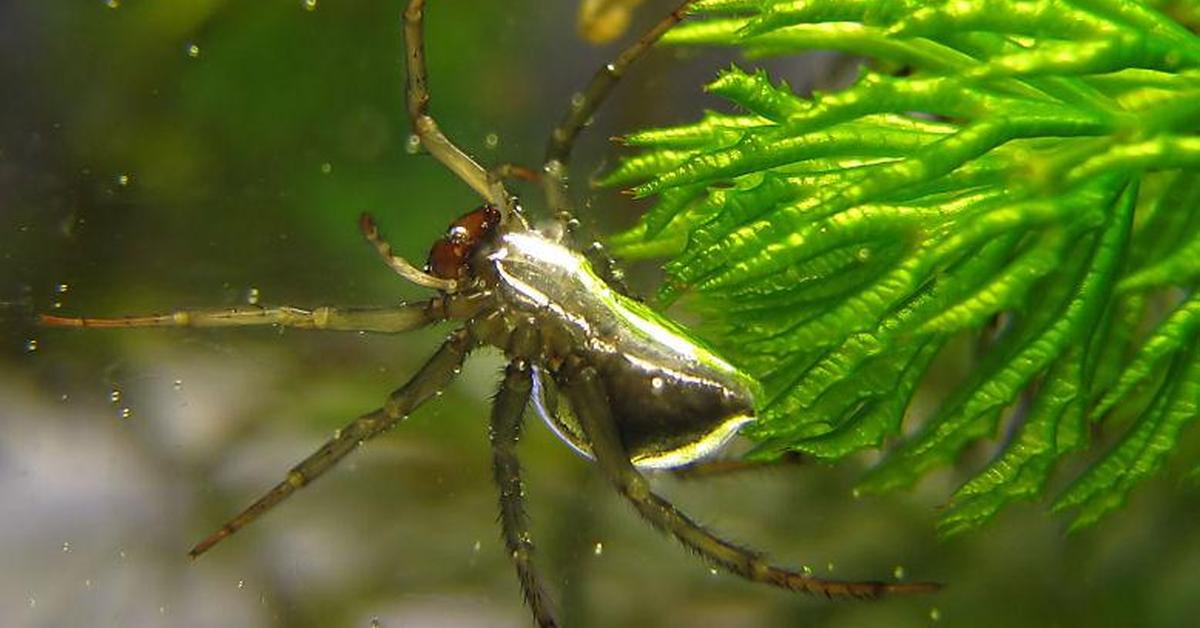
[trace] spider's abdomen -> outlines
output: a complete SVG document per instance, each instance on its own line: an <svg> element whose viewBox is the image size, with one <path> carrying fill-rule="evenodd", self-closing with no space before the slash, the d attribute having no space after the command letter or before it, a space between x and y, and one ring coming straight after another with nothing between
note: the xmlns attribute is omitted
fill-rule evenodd
<svg viewBox="0 0 1200 628"><path fill-rule="evenodd" d="M554 376L559 359L570 353L583 356L602 376L621 438L634 463L642 467L666 468L690 463L718 449L745 423L753 419L756 382L712 352L680 327L636 301L616 292L595 274L585 257L532 231L503 234L488 259L497 298L511 310L536 319L544 344L542 362L536 373L535 406L559 436L583 454L590 455L590 448L565 400L556 394Z"/></svg>

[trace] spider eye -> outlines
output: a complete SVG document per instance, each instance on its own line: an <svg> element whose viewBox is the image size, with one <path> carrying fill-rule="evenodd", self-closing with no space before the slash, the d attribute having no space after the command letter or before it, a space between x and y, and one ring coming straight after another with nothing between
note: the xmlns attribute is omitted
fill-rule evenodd
<svg viewBox="0 0 1200 628"><path fill-rule="evenodd" d="M487 241L499 225L501 216L500 211L490 205L485 205L477 209L461 216L452 223L444 236L436 241L432 246L427 263L427 270L435 276L446 279L463 279L469 270L469 262L479 245Z"/></svg>

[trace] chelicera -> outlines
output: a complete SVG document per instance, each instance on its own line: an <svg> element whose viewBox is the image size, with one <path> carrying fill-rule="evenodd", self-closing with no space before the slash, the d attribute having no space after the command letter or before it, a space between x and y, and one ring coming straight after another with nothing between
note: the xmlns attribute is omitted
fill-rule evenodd
<svg viewBox="0 0 1200 628"><path fill-rule="evenodd" d="M408 66L408 109L415 133L426 150L483 197L484 205L457 218L432 247L424 270L394 255L369 216L363 214L359 227L387 264L407 280L438 292L425 302L370 309L263 307L184 311L166 315L113 318L40 317L43 325L70 327L231 326L268 325L307 329L397 333L447 321L458 325L432 357L380 407L350 422L263 496L190 550L194 559L330 469L360 444L389 430L445 387L455 377L470 352L485 345L502 350L509 360L490 414L495 479L499 489L501 531L535 621L542 626L558 625L546 587L534 563L534 546L524 506L525 493L516 451L526 406L531 405L563 441L591 460L649 523L672 536L715 566L745 578L791 590L835 596L875 597L888 593L930 592L937 584L827 580L772 564L758 552L730 543L702 527L652 490L641 469L681 469L717 451L744 424L753 420L758 384L693 338L687 331L632 297L601 248L578 249L565 186L566 165L576 136L622 75L669 28L682 19L689 1L682 4L598 73L549 139L543 173L506 165L487 170L449 140L430 115L423 42L424 0L410 0L404 15ZM516 176L541 183L552 215L545 225L533 226L503 183Z"/></svg>

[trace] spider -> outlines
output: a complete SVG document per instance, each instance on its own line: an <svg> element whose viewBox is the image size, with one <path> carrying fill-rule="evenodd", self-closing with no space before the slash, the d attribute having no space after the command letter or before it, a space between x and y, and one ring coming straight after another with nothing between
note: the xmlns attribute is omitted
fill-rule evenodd
<svg viewBox="0 0 1200 628"><path fill-rule="evenodd" d="M509 360L492 406L490 429L495 481L499 489L500 526L526 601L538 626L559 625L544 582L536 567L517 452L525 408L531 405L561 439L595 464L612 485L648 521L715 566L752 581L825 596L874 598L884 594L934 592L938 584L827 580L772 564L763 555L725 540L701 526L652 490L641 469L677 469L696 463L721 448L745 423L754 420L758 383L697 341L684 329L632 297L609 257L598 247L579 248L566 187L566 169L576 137L625 72L669 29L683 19L691 0L686 0L599 71L550 136L542 173L509 164L486 169L444 135L430 113L423 36L425 0L410 0L404 13L407 66L407 106L413 129L423 148L482 197L484 204L456 219L432 247L424 270L393 254L368 214L359 219L363 234L385 262L403 278L437 293L424 302L366 309L263 307L179 311L165 315L106 318L40 316L41 325L60 327L113 328L165 326L202 327L266 325L306 329L399 333L446 321L459 323L434 355L379 408L357 418L288 472L284 480L189 551L195 559L329 470L357 446L391 429L453 380L470 352L486 344L502 350ZM545 225L533 226L504 182L515 177L541 183L552 215Z"/></svg>

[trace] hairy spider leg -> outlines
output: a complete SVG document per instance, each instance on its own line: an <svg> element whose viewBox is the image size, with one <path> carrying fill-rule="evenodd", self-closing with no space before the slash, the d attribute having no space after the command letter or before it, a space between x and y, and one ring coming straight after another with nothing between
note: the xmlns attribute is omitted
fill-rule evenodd
<svg viewBox="0 0 1200 628"><path fill-rule="evenodd" d="M575 356L564 365L568 398L589 441L598 466L620 493L629 500L643 517L655 527L674 536L685 546L713 564L745 579L790 590L835 597L875 598L885 594L936 592L942 585L926 582L902 583L888 583L876 581L843 581L818 578L771 564L759 552L736 545L717 536L696 523L667 500L652 492L647 481L632 464L621 441L611 414L606 393L595 369L582 359Z"/></svg>
<svg viewBox="0 0 1200 628"><path fill-rule="evenodd" d="M424 19L425 0L410 0L404 12L404 26L407 62L407 102L410 119L415 133L429 153L491 204L504 209L505 220L515 214L511 202L511 197L499 179L492 179L481 165L446 137L435 120L429 113L430 96L425 58L423 25Z"/></svg>
<svg viewBox="0 0 1200 628"><path fill-rule="evenodd" d="M582 93L582 98L573 99L567 112L551 133L545 150L543 185L548 205L566 238L572 238L578 223L571 210L566 185L570 157L578 135L610 94L615 86L633 64L643 57L662 36L685 17L690 5L696 0L684 0L677 8L660 20L609 63L597 70ZM624 294L632 294L615 263L599 243L585 249L584 253L603 278Z"/></svg>
<svg viewBox="0 0 1200 628"><path fill-rule="evenodd" d="M534 563L534 544L524 504L524 488L519 461L516 450L523 424L523 412L529 400L532 387L532 371L526 356L533 356L538 350L537 328L530 323L515 328L508 344L512 357L493 403L491 421L494 478L499 491L500 520L505 546L514 564L525 599L538 625L547 628L558 626L550 596Z"/></svg>
<svg viewBox="0 0 1200 628"><path fill-rule="evenodd" d="M106 328L162 327L236 327L273 325L296 329L396 333L413 330L450 318L464 318L478 309L479 296L468 298L449 295L442 295L426 301L403 304L394 307L356 308L318 307L312 311L289 306L270 307L244 306L221 308L182 310L160 315L100 318L96 317L66 317L42 314L38 318L39 325L55 327Z"/></svg>
<svg viewBox="0 0 1200 628"><path fill-rule="evenodd" d="M254 521L280 503L297 490L307 485L322 475L358 446L393 427L450 383L459 372L468 353L478 344L468 324L451 334L438 350L409 381L391 394L383 407L359 417L336 432L335 436L290 470L284 479L256 501L192 548L188 555L194 560L218 543Z"/></svg>
<svg viewBox="0 0 1200 628"><path fill-rule="evenodd" d="M435 289L447 293L456 293L460 288L457 281L434 276L419 269L405 259L393 254L391 246L380 234L373 218L369 213L364 212L360 216L359 223L360 229L364 237L380 255L386 265L402 277L410 282L420 286Z"/></svg>

